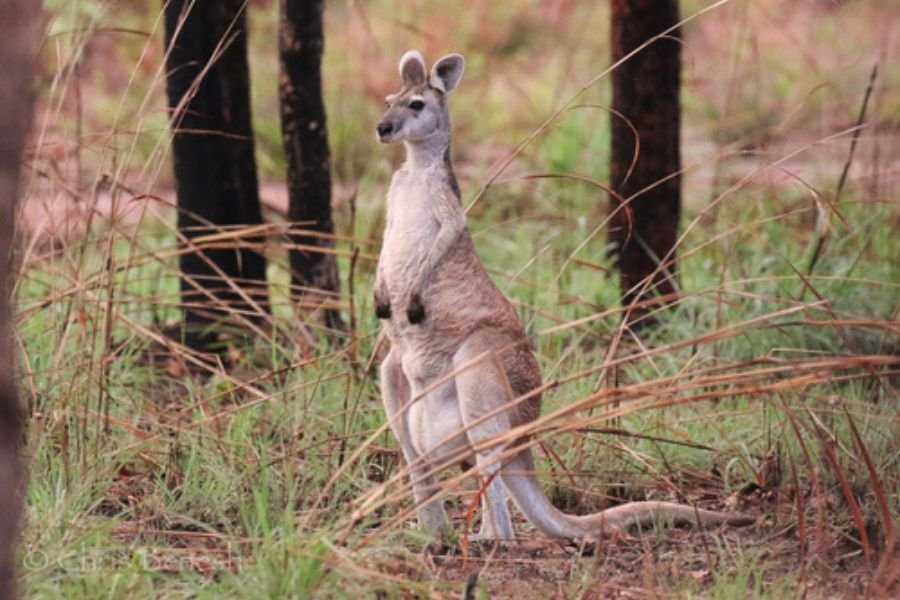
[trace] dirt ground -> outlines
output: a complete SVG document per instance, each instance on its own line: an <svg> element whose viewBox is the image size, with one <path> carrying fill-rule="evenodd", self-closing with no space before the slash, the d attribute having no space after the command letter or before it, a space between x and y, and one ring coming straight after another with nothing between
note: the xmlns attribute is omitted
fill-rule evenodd
<svg viewBox="0 0 900 600"><path fill-rule="evenodd" d="M731 593L746 597L767 596L805 598L825 598L898 597L898 564L894 563L891 572L875 573L882 579L877 583L860 550L844 545L810 558L801 558L796 533L787 528L757 526L746 528L722 528L706 531L679 529L645 533L587 548L526 534L518 542L499 548L470 548L466 558L459 553L428 558L436 580L456 583L462 588L484 588L490 598L538 599L599 598L663 598L686 593L728 598Z"/></svg>
<svg viewBox="0 0 900 600"><path fill-rule="evenodd" d="M489 598L565 600L571 598L664 598L694 596L722 598L755 597L829 599L900 598L900 563L895 542L892 551L886 551L884 539L878 539L879 523L871 523L872 557L866 557L853 531L845 529L847 520L838 521L841 499L837 494L817 502L808 490L802 491L806 517L800 533L796 516L796 496L790 486L783 486L778 492L759 489L748 490L739 500L740 511L757 517L754 525L744 527L718 526L711 528L652 528L587 546L543 538L522 520L515 524L519 540L499 546L463 541L446 553L421 555L434 580L449 583L456 592L448 597L479 598L486 592ZM816 504L826 505L821 515ZM460 513L454 522L465 520Z"/></svg>

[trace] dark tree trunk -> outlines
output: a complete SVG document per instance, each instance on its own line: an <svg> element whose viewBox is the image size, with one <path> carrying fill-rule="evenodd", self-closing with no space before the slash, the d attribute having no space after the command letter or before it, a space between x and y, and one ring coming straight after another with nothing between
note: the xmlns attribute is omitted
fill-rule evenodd
<svg viewBox="0 0 900 600"><path fill-rule="evenodd" d="M208 347L223 324L242 326L264 318L267 311L266 264L261 237L248 237L225 244L194 242L198 237L237 230L242 226L261 224L261 216L251 122L244 0L200 1L192 4L189 0L170 0L165 6L166 39L170 50L167 60L167 89L173 129L173 159L179 209L178 228L191 245L195 243L203 250L183 254L180 259L182 302L185 306L185 341L196 347ZM251 300L243 298L239 289Z"/></svg>
<svg viewBox="0 0 900 600"><path fill-rule="evenodd" d="M338 300L339 281L335 255L329 252L335 245L329 237L334 231L331 210L331 190L330 159L321 78L321 61L324 45L322 0L281 0L281 25L279 41L281 75L280 80L281 122L284 148L286 153L289 200L288 218L297 232L291 234L291 242L296 246L289 251L295 296L303 306L319 310L327 327L341 327L338 310L328 307ZM325 235L304 234L304 229Z"/></svg>
<svg viewBox="0 0 900 600"><path fill-rule="evenodd" d="M675 250L680 212L680 90L681 44L677 39L664 38L654 42L613 71L613 109L625 117L639 133L639 156L630 175L635 149L634 132L620 116L612 116L610 182L615 193L611 197L610 208L612 212L609 237L621 275L623 306L675 292ZM617 61L654 36L677 24L679 17L677 0L612 0L612 59ZM630 312L632 321L647 311L637 309Z"/></svg>
<svg viewBox="0 0 900 600"><path fill-rule="evenodd" d="M15 597L15 547L21 498L22 472L18 457L22 418L14 377L12 320L10 296L12 279L11 269L15 211L25 139L30 122L31 94L30 86L37 29L36 18L40 4L31 0L14 0L4 7L3 27L0 31L0 63L3 67L3 82L0 86L0 150L0 600L10 600Z"/></svg>

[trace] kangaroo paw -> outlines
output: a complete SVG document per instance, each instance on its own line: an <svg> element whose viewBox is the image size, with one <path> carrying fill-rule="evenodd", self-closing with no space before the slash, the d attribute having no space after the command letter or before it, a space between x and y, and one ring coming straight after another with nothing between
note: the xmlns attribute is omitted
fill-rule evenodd
<svg viewBox="0 0 900 600"><path fill-rule="evenodd" d="M377 303L375 307L375 314L378 319L389 319L392 314L391 307L389 303Z"/></svg>
<svg viewBox="0 0 900 600"><path fill-rule="evenodd" d="M407 310L407 318L411 324L419 324L425 320L425 310L420 297L418 294L412 294Z"/></svg>

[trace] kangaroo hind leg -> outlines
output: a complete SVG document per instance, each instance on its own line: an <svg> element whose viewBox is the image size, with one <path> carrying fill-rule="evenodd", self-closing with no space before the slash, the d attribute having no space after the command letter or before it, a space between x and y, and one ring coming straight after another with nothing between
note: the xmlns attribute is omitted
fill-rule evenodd
<svg viewBox="0 0 900 600"><path fill-rule="evenodd" d="M391 428L398 442L409 469L419 522L424 529L437 538L444 538L451 528L450 520L438 495L439 487L430 473L432 467L418 452L413 444L408 422L407 413L411 397L411 387L403 371L400 357L393 348L381 366L381 377L382 399Z"/></svg>
<svg viewBox="0 0 900 600"><path fill-rule="evenodd" d="M487 540L513 540L515 536L500 473L503 465L500 457L506 445L494 445L490 443L511 429L513 419L509 410L502 410L513 398L506 376L495 353L478 358L491 348L490 342L477 334L463 344L454 357L454 369L459 371L455 379L461 415L469 442L475 454L476 467L483 480L488 483L481 496L482 512L482 527L474 539Z"/></svg>

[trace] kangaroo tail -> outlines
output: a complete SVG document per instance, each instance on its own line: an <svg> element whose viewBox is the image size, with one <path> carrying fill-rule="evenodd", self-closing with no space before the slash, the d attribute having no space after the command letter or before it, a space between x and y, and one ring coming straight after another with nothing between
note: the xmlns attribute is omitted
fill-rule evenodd
<svg viewBox="0 0 900 600"><path fill-rule="evenodd" d="M754 518L743 515L730 515L670 502L653 501L633 502L607 509L597 513L583 516L568 515L555 508L544 493L534 475L533 461L530 450L525 449L504 466L500 475L504 485L519 509L539 531L548 536L578 540L595 540L635 526L652 526L655 522L668 521L683 525L698 523L702 525L720 524L747 525L754 523Z"/></svg>

